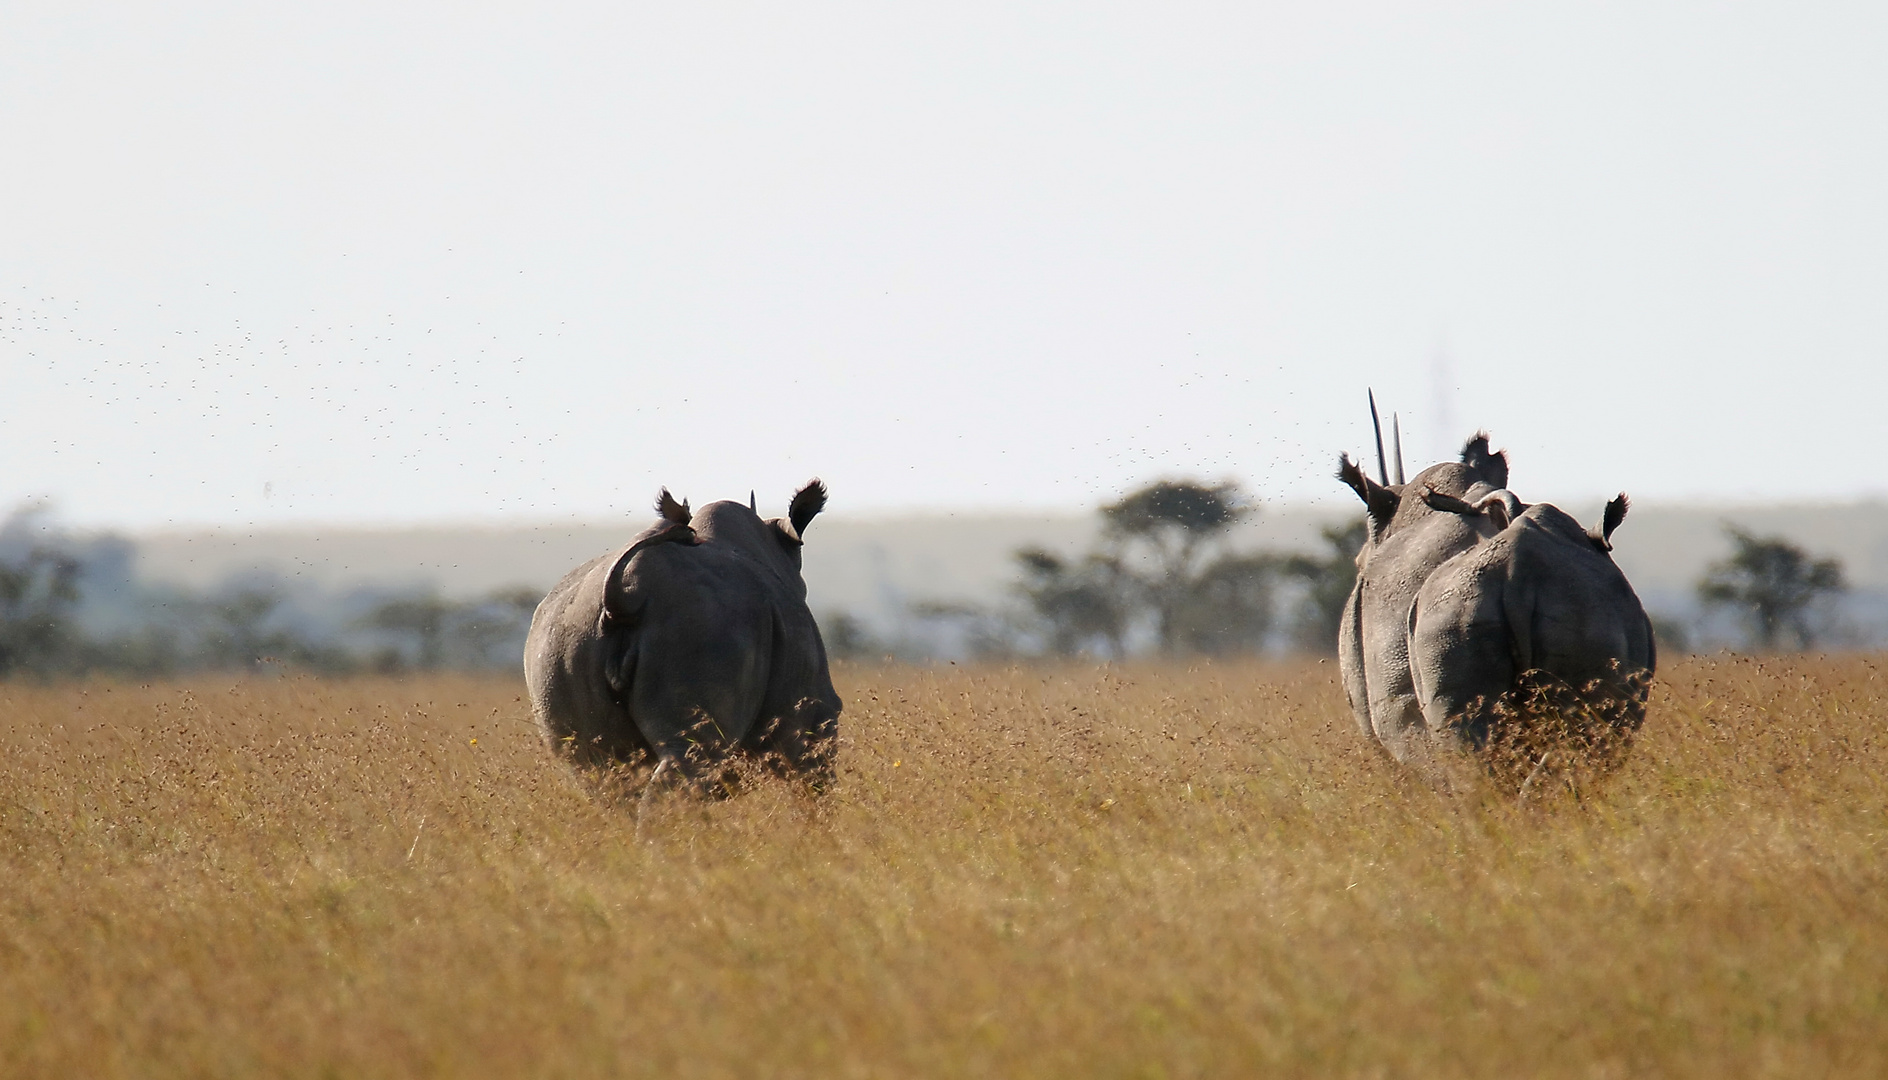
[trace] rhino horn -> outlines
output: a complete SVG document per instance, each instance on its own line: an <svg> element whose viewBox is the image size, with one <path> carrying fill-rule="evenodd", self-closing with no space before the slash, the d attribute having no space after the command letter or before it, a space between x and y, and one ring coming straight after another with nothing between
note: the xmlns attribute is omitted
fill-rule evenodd
<svg viewBox="0 0 1888 1080"><path fill-rule="evenodd" d="M660 491L655 507L661 517L670 522L687 525L690 521L692 516L689 505L685 500L678 503L667 488L663 487Z"/></svg>
<svg viewBox="0 0 1888 1080"><path fill-rule="evenodd" d="M753 489L750 489L750 511L757 514L757 502L756 495Z"/></svg>
<svg viewBox="0 0 1888 1080"><path fill-rule="evenodd" d="M1623 521L1630 507L1630 502L1626 494L1622 492L1605 506L1601 525L1588 530L1588 537L1603 551L1612 551L1610 536Z"/></svg>
<svg viewBox="0 0 1888 1080"><path fill-rule="evenodd" d="M1400 422L1397 414L1393 413L1393 440L1394 482L1399 486L1405 483L1405 470L1400 437Z"/></svg>
<svg viewBox="0 0 1888 1080"><path fill-rule="evenodd" d="M1365 506L1372 523L1373 534L1379 530L1394 514L1400 502L1400 496L1394 489L1373 482L1347 454L1341 454L1337 477L1355 491Z"/></svg>
<svg viewBox="0 0 1888 1080"><path fill-rule="evenodd" d="M1370 411L1373 428L1377 461L1379 469L1379 483L1387 487L1390 483L1385 456L1378 410L1375 404L1373 390L1367 390Z"/></svg>
<svg viewBox="0 0 1888 1080"><path fill-rule="evenodd" d="M795 493L789 507L788 518L796 538L803 538L804 530L814 517L824 509L828 495L827 488L820 479L814 478Z"/></svg>

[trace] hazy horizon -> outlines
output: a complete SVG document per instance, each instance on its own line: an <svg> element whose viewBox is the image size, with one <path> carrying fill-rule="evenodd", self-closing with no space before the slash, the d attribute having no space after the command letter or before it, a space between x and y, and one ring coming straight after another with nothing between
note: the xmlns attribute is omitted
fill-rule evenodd
<svg viewBox="0 0 1888 1080"><path fill-rule="evenodd" d="M655 518L653 509L628 505L619 511L595 513L476 515L401 520L287 517L256 521L185 521L150 524L86 523L65 514L57 498L18 503L0 510L0 520L15 511L41 514L47 527L83 535L121 535L132 539L228 533L302 533L326 531L357 533L477 532L566 527L608 527L619 523L632 532ZM851 526L901 525L934 520L962 519L1074 521L1096 518L1100 503L1086 507L1028 506L894 506L853 511L828 509L820 517L821 523ZM1888 505L1888 494L1868 494L1856 497L1793 501L1735 500L1632 500L1635 512L1733 515L1864 509ZM1265 500L1258 505L1259 518L1312 516L1339 519L1362 515L1355 498L1346 489L1330 499L1283 502ZM1577 515L1597 513L1604 499L1584 496L1572 499L1539 498L1532 501L1554 503ZM778 507L759 506L763 517L785 513L784 499ZM711 500L690 499L697 509Z"/></svg>
<svg viewBox="0 0 1888 1080"><path fill-rule="evenodd" d="M1522 497L1579 503L1626 490L1643 504L1769 504L1884 499L1879 416L1888 381L1888 130L1876 115L1888 94L1888 11L1835 4L1730 10L1684 5L1121 5L961 5L929 11L825 3L763 11L725 4L490 7L346 2L296 10L197 2L157 10L81 4L18 6L0 43L0 196L17 211L0 218L1 509L46 496L74 527L128 529L604 519L639 515L660 484L701 502L755 492L774 512L813 474L832 485L834 513L1082 511L1156 477L1236 478L1273 505L1340 505L1335 456L1370 450L1364 388L1402 417L1411 466L1442 456L1480 426L1511 451Z"/></svg>

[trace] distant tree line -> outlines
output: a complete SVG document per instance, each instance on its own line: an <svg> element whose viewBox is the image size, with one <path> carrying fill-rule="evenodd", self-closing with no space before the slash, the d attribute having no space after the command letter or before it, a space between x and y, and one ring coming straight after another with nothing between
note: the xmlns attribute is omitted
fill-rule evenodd
<svg viewBox="0 0 1888 1080"><path fill-rule="evenodd" d="M450 599L427 587L400 591L359 589L343 595L314 594L279 580L236 581L200 594L169 588L129 589L122 568L109 601L87 597L88 581L99 586L98 564L111 562L112 548L102 553L47 525L40 507L25 507L0 522L0 679L65 677L88 674L154 677L201 671L243 671L282 668L331 673L517 669L529 621L541 593L520 586L469 599ZM109 629L96 627L100 607L109 608ZM130 546L121 544L116 561L126 562Z"/></svg>
<svg viewBox="0 0 1888 1080"><path fill-rule="evenodd" d="M828 650L841 657L1039 657L1218 656L1267 652L1330 653L1365 534L1362 520L1326 527L1312 552L1240 551L1230 545L1231 528L1256 513L1255 501L1235 484L1171 480L1149 484L1099 509L1101 529L1093 547L1073 557L1033 546L1014 553L1016 576L1006 603L921 602L910 606L909 617L926 631L921 640L888 640L851 614L829 612L822 620ZM429 587L316 595L279 580L236 581L202 593L146 586L127 593L129 544L84 544L47 524L41 509L27 506L0 521L0 679L61 677L97 673L135 677L284 668L330 673L516 669L539 591L522 585L471 598L447 598ZM1811 649L1827 640L1834 603L1849 589L1842 566L1777 537L1759 537L1727 524L1731 552L1710 565L1694 590L1701 614L1737 626L1744 649ZM1654 629L1666 653L1689 651L1697 622L1655 615ZM116 563L119 580L108 603L96 598L100 566ZM107 629L95 615L100 605L112 609Z"/></svg>
<svg viewBox="0 0 1888 1080"><path fill-rule="evenodd" d="M930 631L918 642L881 639L857 618L841 614L826 618L828 648L838 656L899 655L917 660L937 651L987 658L1227 655L1269 652L1332 653L1366 533L1362 520L1325 527L1315 552L1235 551L1229 544L1230 529L1256 512L1255 501L1235 484L1171 480L1149 484L1099 509L1101 527L1096 545L1074 557L1031 546L1017 552L1011 603L920 602L909 606L911 620ZM1811 648L1826 640L1834 603L1849 588L1838 560L1816 558L1781 537L1758 537L1727 523L1731 554L1711 564L1694 589L1702 618L1727 617L1744 635L1732 644L1756 651ZM1695 641L1693 619L1654 615L1654 631L1666 653L1688 652Z"/></svg>
<svg viewBox="0 0 1888 1080"><path fill-rule="evenodd" d="M1749 644L1759 651L1771 652L1787 645L1804 650L1813 648L1822 636L1827 604L1849 589L1841 562L1832 558L1814 559L1805 550L1779 537L1759 537L1728 523L1723 527L1733 551L1725 558L1711 564L1695 588L1704 609L1731 611L1746 629Z"/></svg>
<svg viewBox="0 0 1888 1080"><path fill-rule="evenodd" d="M1072 561L1035 547L1017 553L1022 578L1016 589L1026 604L1019 637L1045 654L1125 656L1138 635L1150 651L1165 655L1224 655L1259 652L1275 645L1315 652L1333 651L1338 619L1355 577L1355 557L1364 540L1363 522L1323 529L1320 554L1236 551L1227 546L1228 530L1257 511L1254 501L1236 485L1161 480L1101 508L1102 526L1098 548Z"/></svg>
<svg viewBox="0 0 1888 1080"><path fill-rule="evenodd" d="M1031 656L1120 658L1137 654L1220 656L1278 650L1328 653L1334 649L1338 620L1356 575L1355 560L1365 535L1362 521L1323 529L1318 552L1292 553L1238 551L1229 544L1230 529L1256 512L1256 502L1236 484L1170 480L1147 485L1100 509L1101 530L1094 548L1072 558L1035 546L1014 553L1017 574L1009 603L994 605L925 602L911 605L912 618L934 629L949 650L986 658ZM912 651L907 645L877 640L857 619L842 616L827 619L829 648L840 656Z"/></svg>

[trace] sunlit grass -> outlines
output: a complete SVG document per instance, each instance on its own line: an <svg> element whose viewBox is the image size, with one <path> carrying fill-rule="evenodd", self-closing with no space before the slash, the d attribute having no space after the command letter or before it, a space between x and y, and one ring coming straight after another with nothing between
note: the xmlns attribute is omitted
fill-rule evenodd
<svg viewBox="0 0 1888 1080"><path fill-rule="evenodd" d="M1888 1075L1888 687L1875 660L1687 661L1660 677L1644 733L1621 772L1599 790L1521 808L1497 795L1440 795L1411 782L1356 735L1330 666L1253 664L1035 670L844 668L840 782L823 798L767 780L724 802L659 802L638 825L635 805L596 797L545 754L514 680L210 682L166 686L0 687L0 1074L55 1076L337 1075L1054 1076L1325 1075Z"/></svg>

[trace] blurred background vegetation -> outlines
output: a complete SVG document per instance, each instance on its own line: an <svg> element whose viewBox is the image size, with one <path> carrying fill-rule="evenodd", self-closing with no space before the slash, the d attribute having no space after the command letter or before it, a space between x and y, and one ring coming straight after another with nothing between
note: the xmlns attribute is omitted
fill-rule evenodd
<svg viewBox="0 0 1888 1080"><path fill-rule="evenodd" d="M1364 537L1362 520L1337 518L1289 544L1251 542L1259 501L1238 484L1177 479L1152 482L1098 509L1084 539L1010 546L1000 584L980 595L890 591L871 612L829 602L814 564L807 572L829 649L836 657L911 661L1329 654ZM138 541L111 534L81 535L62 528L45 505L32 503L0 519L0 678L58 678L96 673L149 678L196 671L308 670L327 673L516 670L534 607L549 585L544 565L520 566L518 583L491 588L492 570L473 588L463 576L452 593L421 571L402 580L317 573L304 555L274 566L248 566L196 584L140 573ZM1727 522L1719 525L1728 554L1704 565L1686 596L1641 588L1664 653L1874 648L1888 636L1871 622L1873 592L1856 595L1841 560ZM845 560L883 555L846 546ZM919 534L906 532L903 545L916 548Z"/></svg>
<svg viewBox="0 0 1888 1080"><path fill-rule="evenodd" d="M194 671L238 671L286 668L331 673L517 668L524 636L542 591L521 585L476 597L449 599L424 584L401 590L377 585L335 589L269 572L234 575L212 588L200 590L142 580L134 570L135 543L117 536L80 537L58 527L42 504L17 509L0 523L0 678L49 678L98 673L150 678Z"/></svg>

